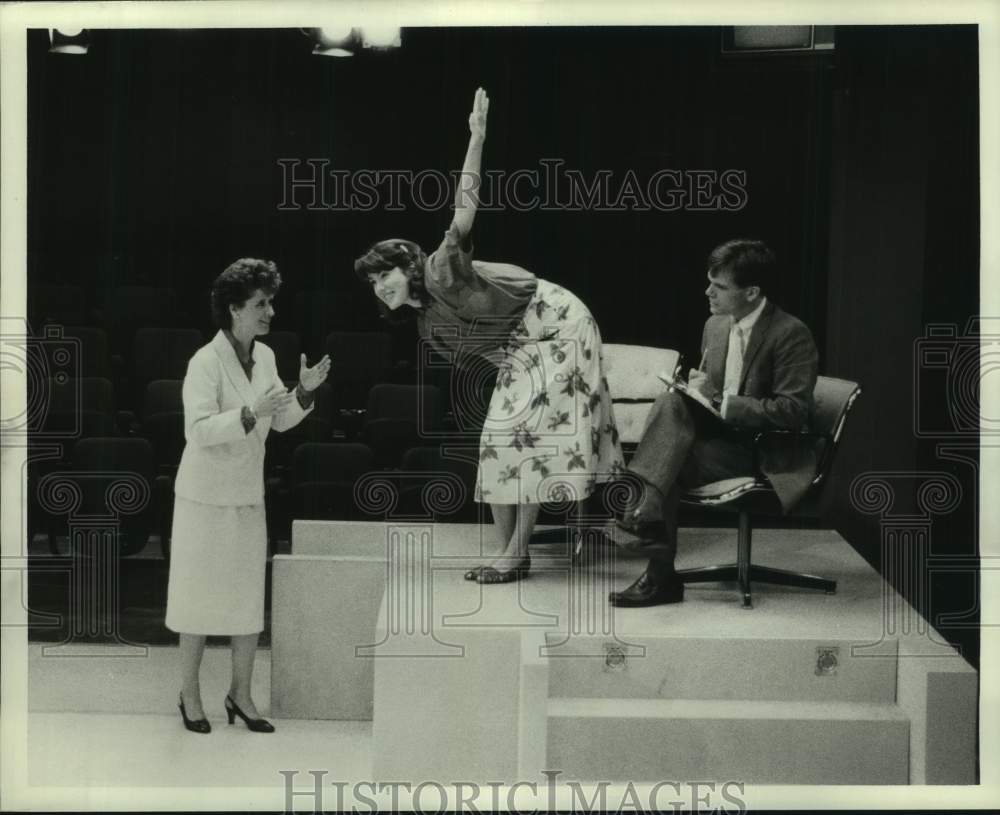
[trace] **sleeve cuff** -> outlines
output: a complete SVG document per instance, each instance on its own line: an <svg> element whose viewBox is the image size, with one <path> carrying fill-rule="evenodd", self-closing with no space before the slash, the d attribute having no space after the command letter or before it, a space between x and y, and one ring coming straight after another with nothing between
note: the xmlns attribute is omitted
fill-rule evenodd
<svg viewBox="0 0 1000 815"><path fill-rule="evenodd" d="M249 406L243 406L241 410L240 419L246 434L249 434L255 426L256 422L256 418Z"/></svg>
<svg viewBox="0 0 1000 815"><path fill-rule="evenodd" d="M306 391L300 383L296 387L296 397L299 404L302 409L305 410L309 409L313 402L315 397L315 391Z"/></svg>

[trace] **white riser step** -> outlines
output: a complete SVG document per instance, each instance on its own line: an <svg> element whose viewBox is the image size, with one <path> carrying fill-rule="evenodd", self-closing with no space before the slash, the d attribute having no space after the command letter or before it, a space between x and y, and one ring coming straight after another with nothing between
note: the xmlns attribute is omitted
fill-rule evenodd
<svg viewBox="0 0 1000 815"><path fill-rule="evenodd" d="M558 649L558 657L549 658L550 697L629 699L743 699L761 701L833 701L893 704L896 700L897 666L895 652L879 656L851 656L851 650L857 641L790 639L667 638L627 636L624 642L595 637L577 638ZM828 671L817 670L821 658ZM829 669L830 653L837 664Z"/></svg>
<svg viewBox="0 0 1000 815"><path fill-rule="evenodd" d="M728 780L756 784L908 784L909 721L896 706L855 703L761 702L705 700L621 700L568 698L549 700L546 768L563 771L563 780L654 781Z"/></svg>

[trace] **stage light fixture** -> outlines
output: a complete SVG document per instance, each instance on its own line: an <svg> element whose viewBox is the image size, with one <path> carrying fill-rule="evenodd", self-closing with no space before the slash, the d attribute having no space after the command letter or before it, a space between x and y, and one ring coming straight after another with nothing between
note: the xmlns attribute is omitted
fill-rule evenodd
<svg viewBox="0 0 1000 815"><path fill-rule="evenodd" d="M401 30L399 27L379 26L364 26L361 31L364 47L371 48L379 50L397 48L401 46Z"/></svg>
<svg viewBox="0 0 1000 815"><path fill-rule="evenodd" d="M86 29L76 29L65 28L61 29L49 29L50 48L48 53L59 54L71 54L82 55L87 53L90 45L90 31Z"/></svg>
<svg viewBox="0 0 1000 815"><path fill-rule="evenodd" d="M361 34L359 28L344 26L334 26L311 29L312 37L317 42L313 50L313 55L319 55L337 57L351 57L361 46Z"/></svg>

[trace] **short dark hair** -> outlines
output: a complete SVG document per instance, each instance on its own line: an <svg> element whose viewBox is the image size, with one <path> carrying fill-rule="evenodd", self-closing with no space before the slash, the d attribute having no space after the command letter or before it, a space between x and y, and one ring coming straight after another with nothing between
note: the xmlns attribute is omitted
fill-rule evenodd
<svg viewBox="0 0 1000 815"><path fill-rule="evenodd" d="M773 285L776 268L776 259L774 253L763 241L747 239L736 239L725 242L713 249L708 258L708 274L713 275L729 273L734 284L741 289L750 286L758 286L762 294L766 294Z"/></svg>
<svg viewBox="0 0 1000 815"><path fill-rule="evenodd" d="M422 305L426 305L432 300L423 281L427 257L419 245L414 242L403 239L390 239L380 241L372 245L365 254L354 261L354 272L357 278L367 284L369 275L373 275L399 267L408 278L408 294L419 300ZM400 307L398 316L378 299L378 306L382 317L391 322L401 322L413 316L413 309L407 306Z"/></svg>
<svg viewBox="0 0 1000 815"><path fill-rule="evenodd" d="M281 277L273 261L250 258L241 258L229 265L214 281L211 292L211 305L214 323L218 328L231 329L232 325L231 304L241 308L256 290L261 290L270 295L276 294L281 284Z"/></svg>

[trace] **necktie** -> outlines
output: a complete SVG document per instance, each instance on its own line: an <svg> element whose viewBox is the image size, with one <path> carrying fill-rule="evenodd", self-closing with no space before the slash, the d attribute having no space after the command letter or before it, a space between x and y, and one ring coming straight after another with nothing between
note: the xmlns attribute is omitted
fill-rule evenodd
<svg viewBox="0 0 1000 815"><path fill-rule="evenodd" d="M745 350L745 334L739 324L735 324L730 336L726 360L723 393L738 394Z"/></svg>

